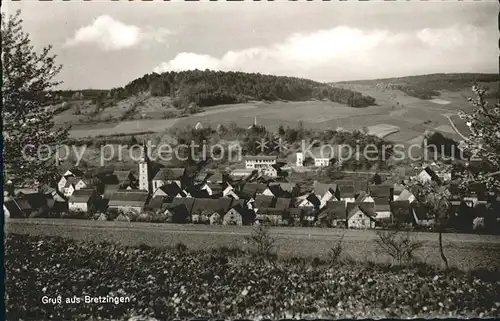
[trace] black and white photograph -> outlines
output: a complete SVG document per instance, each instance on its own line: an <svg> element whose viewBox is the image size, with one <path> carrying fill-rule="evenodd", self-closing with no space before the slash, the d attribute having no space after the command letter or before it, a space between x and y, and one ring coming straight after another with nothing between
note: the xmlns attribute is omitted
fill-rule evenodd
<svg viewBox="0 0 500 321"><path fill-rule="evenodd" d="M24 1L3 1L1 9L3 223L4 320L115 320L138 321L175 320L279 320L500 318L500 99L498 1L99 1Z"/></svg>

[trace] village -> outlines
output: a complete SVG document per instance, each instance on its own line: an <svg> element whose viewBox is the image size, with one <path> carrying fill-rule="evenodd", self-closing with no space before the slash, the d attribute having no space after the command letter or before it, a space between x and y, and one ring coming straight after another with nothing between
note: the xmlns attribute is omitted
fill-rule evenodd
<svg viewBox="0 0 500 321"><path fill-rule="evenodd" d="M146 222L239 225L304 226L368 229L384 227L407 226L430 229L435 223L405 185L408 179L416 179L422 182L450 182L453 178L449 170L442 170L435 164L424 165L407 174L407 179L400 181L383 177L376 172L371 178L314 181L306 185L288 180L284 172L295 170L312 170L328 166L332 160L329 155L316 155L305 167L305 155L301 152L296 152L294 164L287 164L287 160L267 155L245 155L240 167L229 172L202 170L189 176L185 168L173 168L149 159L146 145L144 143L141 161L137 165L137 171L107 171L88 179L78 167L62 172L56 186L43 185L36 190L25 189L13 191L6 186L4 209L5 216L9 218L29 218L44 217ZM472 218L481 217L481 209L492 202L498 203L497 199L482 193L473 193L459 197L454 190L443 185L442 190L450 197L452 216L467 215Z"/></svg>

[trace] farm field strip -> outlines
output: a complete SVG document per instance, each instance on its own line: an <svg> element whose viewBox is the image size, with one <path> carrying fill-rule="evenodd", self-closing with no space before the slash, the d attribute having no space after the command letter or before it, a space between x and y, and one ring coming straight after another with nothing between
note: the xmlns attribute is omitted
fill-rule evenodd
<svg viewBox="0 0 500 321"><path fill-rule="evenodd" d="M106 241L135 246L142 244L159 247L172 246L180 242L194 249L205 249L213 247L235 245L242 248L246 246L244 237L252 232L250 227L207 226L162 224L161 228L158 224L89 221L55 220L50 223L39 220L35 223L25 220L11 220L6 222L5 233L57 236L79 240L98 242ZM368 259L384 263L388 258L377 254L375 242L376 234L372 231L368 231L303 228L271 228L270 231L277 240L279 256L325 256L337 239L343 235L346 254L357 260L364 260ZM490 267L495 266L500 268L500 237L486 235L444 234L445 247L449 259L452 264L462 269L469 269L484 266ZM421 255L430 264L440 264L437 243L437 234L427 233L417 233L417 238L425 243Z"/></svg>

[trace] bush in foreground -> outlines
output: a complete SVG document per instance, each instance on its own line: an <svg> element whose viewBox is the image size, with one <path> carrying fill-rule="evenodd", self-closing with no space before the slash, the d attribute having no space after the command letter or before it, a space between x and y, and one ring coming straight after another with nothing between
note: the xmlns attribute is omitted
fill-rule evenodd
<svg viewBox="0 0 500 321"><path fill-rule="evenodd" d="M77 242L61 238L8 235L6 241L5 267L6 271L6 320L33 319L81 320L98 319L128 319L133 316L152 317L163 320L201 317L214 319L257 318L265 317L273 319L288 317L330 318L433 317L441 316L462 317L500 317L500 280L490 272L480 271L475 274L440 272L419 267L395 270L389 267L361 264L339 265L331 269L327 266L314 268L304 264L277 263L272 265L264 264L248 259L243 252L236 249L224 248L214 250L194 251L179 246L163 249L146 246L131 248L108 243ZM44 296L70 298L74 296L119 296L131 298L129 303L113 304L42 304L40 299Z"/></svg>

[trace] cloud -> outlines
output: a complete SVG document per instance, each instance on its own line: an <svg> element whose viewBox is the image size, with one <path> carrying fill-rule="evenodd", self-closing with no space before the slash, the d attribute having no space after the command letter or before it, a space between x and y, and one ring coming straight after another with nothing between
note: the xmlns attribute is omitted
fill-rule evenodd
<svg viewBox="0 0 500 321"><path fill-rule="evenodd" d="M105 51L111 51L134 47L142 43L147 43L152 41L162 43L171 32L167 29L161 28L156 29L151 27L141 28L134 25L128 25L107 15L102 15L93 20L92 24L78 29L71 38L66 41L65 46L74 46L84 44L95 44Z"/></svg>
<svg viewBox="0 0 500 321"><path fill-rule="evenodd" d="M265 47L255 47L234 51L229 51L219 57L189 52L178 53L172 60L163 62L154 68L155 72L190 70L194 69L235 70L250 72L277 73L293 76L302 76L306 74L316 79L321 78L328 80L355 77L371 77L372 71L398 73L398 69L402 72L441 72L437 70L426 71L426 68L448 67L462 63L473 63L485 58L485 54L479 55L477 49L478 45L491 41L483 30L470 25L438 29L423 29L414 31L394 32L385 29L375 30L367 30L343 26L307 33L297 33L289 35L284 41Z"/></svg>

